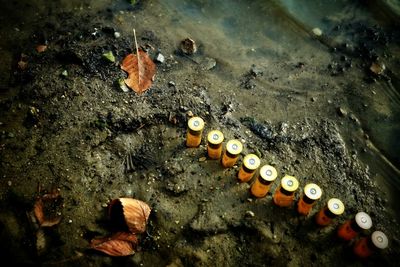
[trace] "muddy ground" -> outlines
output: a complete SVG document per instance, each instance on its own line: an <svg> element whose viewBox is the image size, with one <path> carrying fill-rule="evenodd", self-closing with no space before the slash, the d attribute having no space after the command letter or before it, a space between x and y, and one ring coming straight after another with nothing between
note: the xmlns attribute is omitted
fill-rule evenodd
<svg viewBox="0 0 400 267"><path fill-rule="evenodd" d="M327 40L307 34L300 38L310 40L309 48L324 51L314 56L283 53L277 59L269 58L239 67L230 65L230 59L207 50L207 40L196 39L200 50L195 56L184 56L179 50L179 42L184 36L170 36L160 27L145 21L161 11L146 1L133 7L128 5L94 12L56 12L30 21L31 30L25 30L23 37L15 40L15 46L3 46L3 51L10 51L2 69L0 143L1 178L0 249L3 259L29 266L266 266L397 266L400 246L395 202L376 180L376 175L361 158L376 155L366 120L360 113L375 114L367 107L376 105L370 95L378 86L399 74L397 52L398 36L389 28L374 28L367 25L344 23L354 38L350 46L332 32ZM147 202L152 208L147 232L141 235L137 254L127 257L113 258L89 249L90 238L108 235L111 227L107 215L107 203L117 197L133 197ZM244 150L237 166L224 170L217 161L202 159L206 154L205 139L199 148L189 149L185 147L186 123L193 114L201 117L206 121L205 133L212 129L220 129L227 139L237 138L244 143ZM366 211L371 215L374 225L372 230L383 230L390 238L389 248L363 262L351 254L351 244L338 241L334 233L338 225L359 211ZM152 87L142 95L121 90L117 81L125 75L117 63L135 48L131 27L136 27L139 44L146 48L153 59L160 50L166 62L157 62L157 73ZM284 174L295 175L300 181L299 197L306 182L318 183L324 192L322 198L308 217L300 217L293 208L278 208L272 202L272 193ZM45 247L38 251L35 230L26 214L33 209L39 183L46 190L59 189L64 203L61 223L44 231ZM244 154L257 153L264 164L271 164L278 169L278 178L267 198L253 199L249 192L250 183L239 183L235 176ZM345 204L345 214L328 227L320 228L315 225L313 215L332 197L340 198ZM386 58L390 71L386 77L367 72L370 65L382 51L393 54ZM10 42L16 35L14 27L2 28ZM111 50L117 59L116 63L107 62L102 55ZM21 52L26 55L28 65L25 69L18 68ZM373 42L368 34L388 37L385 43ZM45 42L49 48L42 53L35 52L35 47ZM373 56L369 45L363 50L358 46L366 41L374 44ZM389 124L398 110L391 111L385 121ZM380 115L370 115L378 122ZM117 39L114 32L122 33Z"/></svg>

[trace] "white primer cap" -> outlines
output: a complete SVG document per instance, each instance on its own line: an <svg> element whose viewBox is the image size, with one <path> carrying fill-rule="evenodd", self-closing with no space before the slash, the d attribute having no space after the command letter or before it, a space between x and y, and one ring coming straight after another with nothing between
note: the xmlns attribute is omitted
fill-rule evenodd
<svg viewBox="0 0 400 267"><path fill-rule="evenodd" d="M388 245L388 239L386 235L382 232L380 231L376 231L372 233L371 238L372 242L377 248L381 249L385 249Z"/></svg>
<svg viewBox="0 0 400 267"><path fill-rule="evenodd" d="M355 217L355 220L358 226L363 229L366 230L370 229L372 226L372 220L370 216L366 213L364 212L358 212Z"/></svg>

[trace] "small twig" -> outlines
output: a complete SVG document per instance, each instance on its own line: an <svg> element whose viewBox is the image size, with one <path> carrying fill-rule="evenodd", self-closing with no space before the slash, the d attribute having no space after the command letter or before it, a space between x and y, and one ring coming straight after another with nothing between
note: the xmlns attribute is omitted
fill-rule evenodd
<svg viewBox="0 0 400 267"><path fill-rule="evenodd" d="M134 34L134 38L135 42L136 50L138 65L138 84L140 88L140 72L141 74L140 69L141 65L140 60L139 51L137 42L135 29L133 29Z"/></svg>
<svg viewBox="0 0 400 267"><path fill-rule="evenodd" d="M183 56L187 58L193 62L197 64L201 64L195 60L191 57L183 53L182 54Z"/></svg>

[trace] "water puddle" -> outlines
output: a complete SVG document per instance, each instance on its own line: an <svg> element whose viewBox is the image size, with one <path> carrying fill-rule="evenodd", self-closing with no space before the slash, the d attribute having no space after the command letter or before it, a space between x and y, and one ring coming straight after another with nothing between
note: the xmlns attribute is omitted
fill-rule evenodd
<svg viewBox="0 0 400 267"><path fill-rule="evenodd" d="M399 116L398 89L390 82L380 81L370 86L369 93L358 87L357 83L364 83L365 75L363 68L349 69L346 77L333 77L324 71L335 57L331 50L335 42L348 41L349 46L358 43L357 36L348 29L351 21L373 26L383 22L376 20L373 14L378 9L387 10L391 6L393 14L398 14L398 2L388 1L365 5L346 1L288 1L229 1L170 1L152 2L152 6L160 13L166 35L175 37L177 41L189 35L203 44L202 53L216 58L220 67L216 76L210 75L209 79L215 84L209 90L215 90L217 94L210 93L218 99L221 92L226 95L233 93L243 100L247 108L236 110L239 115L248 115L272 121L287 120L293 121L302 117L332 118L337 121L341 120L333 110L338 106L344 105L362 122L362 132L366 131L379 149L371 151L373 156L366 160L372 172L380 173L380 169L392 169L389 175L382 174L382 178L377 179L382 185L389 181L398 189L398 171L395 166L400 162L397 152L400 148L398 139L399 127ZM238 90L238 83L227 82L230 86L226 86L226 78L241 77L253 64L260 67L269 78L260 81L259 87L252 91ZM357 126L351 133L348 129L349 125L346 121L343 126L343 133L349 141L360 134ZM331 43L322 42L313 32L313 28L319 28L323 35L334 33ZM394 57L398 56L398 45L388 42ZM386 167L376 168L374 158L390 158L380 163ZM393 75L398 75L398 67L392 59L386 58L393 68ZM300 62L306 65L306 71L296 70L295 66ZM360 142L358 149L363 150L366 146L365 142ZM348 83L355 87L348 90ZM391 159L395 164L387 164ZM312 103L313 96L317 103Z"/></svg>

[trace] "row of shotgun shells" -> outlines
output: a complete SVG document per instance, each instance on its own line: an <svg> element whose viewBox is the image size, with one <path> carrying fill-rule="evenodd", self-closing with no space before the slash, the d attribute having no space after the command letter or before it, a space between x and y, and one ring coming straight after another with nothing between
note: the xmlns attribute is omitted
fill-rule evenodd
<svg viewBox="0 0 400 267"><path fill-rule="evenodd" d="M234 167L243 148L242 143L236 139L227 141L224 152L222 146L224 139L223 132L216 130L211 130L207 136L207 153L209 158L217 160L221 159L221 163L224 168ZM364 212L358 212L353 219L347 221L339 227L337 233L340 238L346 241L352 240L364 231L369 230L372 226L372 221L369 215ZM356 241L353 248L355 254L361 258L365 258L371 255L374 251L378 251L384 249L388 246L388 239L384 233L380 231L375 231L370 236L361 238ZM285 175L281 180L280 184L273 194L273 201L277 206L284 207L290 207L293 203L295 199L295 192L299 186L298 180L294 176ZM252 184L250 188L251 194L258 198L265 197L269 191L272 184L277 179L277 171L273 166L265 165L260 168L259 175ZM336 198L330 198L325 207L316 214L315 219L316 223L320 226L327 226L338 216L343 214L345 207L341 200ZM316 202L322 195L322 190L317 184L309 183L304 188L304 193L297 203L297 210L299 214L306 216L311 212L312 208ZM203 128L205 124L202 118L198 117L192 117L188 122L188 128L186 142L186 147L197 147L201 144ZM261 164L259 157L254 154L249 154L244 157L242 165L237 176L241 182L249 182Z"/></svg>

